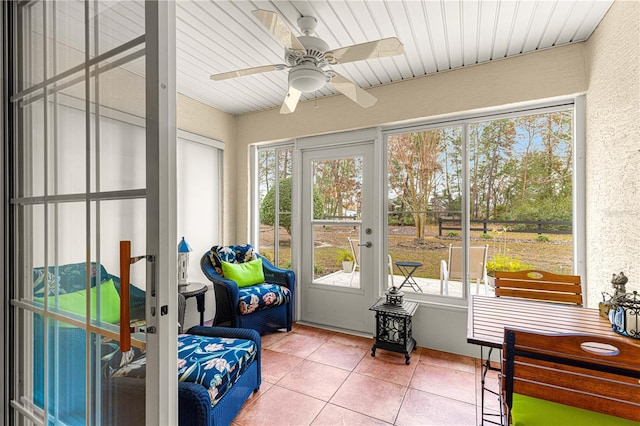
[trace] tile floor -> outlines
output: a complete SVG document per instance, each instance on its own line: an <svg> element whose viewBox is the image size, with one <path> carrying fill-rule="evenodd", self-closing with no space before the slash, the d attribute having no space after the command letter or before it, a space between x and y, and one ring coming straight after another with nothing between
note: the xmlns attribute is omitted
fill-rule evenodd
<svg viewBox="0 0 640 426"><path fill-rule="evenodd" d="M474 358L417 347L412 356L410 365L405 364L404 355L379 349L374 357L370 356L373 339L354 336L296 324L290 333L278 332L262 336L262 387L245 404L234 421L234 426L275 425L282 426L331 425L479 425L480 385L479 362ZM490 387L497 388L497 377L494 373L488 380ZM489 408L498 409L497 401L489 401Z"/></svg>

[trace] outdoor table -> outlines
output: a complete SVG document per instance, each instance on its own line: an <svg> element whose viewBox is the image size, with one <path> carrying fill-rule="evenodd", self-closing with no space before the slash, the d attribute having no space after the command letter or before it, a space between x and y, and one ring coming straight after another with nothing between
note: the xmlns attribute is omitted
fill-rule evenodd
<svg viewBox="0 0 640 426"><path fill-rule="evenodd" d="M505 326L552 334L565 333L585 333L610 337L625 338L613 332L610 322L606 319L600 316L598 310L568 305L504 297L478 296L472 296L469 303L468 315L467 342L480 346L480 358L483 366L481 381L482 386L481 403L481 422L502 424L502 412L493 416L500 416L500 422L493 421L485 417L493 415L484 412L484 402L485 380L488 370L500 370L490 365L490 359L492 348L502 349ZM484 346L490 348L485 361L483 351Z"/></svg>
<svg viewBox="0 0 640 426"><path fill-rule="evenodd" d="M414 272L420 267L424 265L419 262L403 261L399 261L394 263L405 277L402 283L398 288L399 291L405 284L409 284L414 291L418 291L422 292L422 290L413 277Z"/></svg>

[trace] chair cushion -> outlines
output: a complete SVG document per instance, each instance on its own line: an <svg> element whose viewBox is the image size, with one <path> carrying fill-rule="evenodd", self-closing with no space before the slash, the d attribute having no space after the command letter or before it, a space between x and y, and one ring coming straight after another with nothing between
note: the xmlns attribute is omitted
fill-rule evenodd
<svg viewBox="0 0 640 426"><path fill-rule="evenodd" d="M256 259L250 261L236 264L223 261L221 266L225 277L236 282L239 287L244 287L264 283L264 276L262 264L262 259Z"/></svg>
<svg viewBox="0 0 640 426"><path fill-rule="evenodd" d="M256 357L257 349L255 342L251 340L183 334L178 336L178 381L198 383L206 388L211 399L211 405L215 406L242 374ZM142 357L114 371L112 377L144 378L146 374L146 357Z"/></svg>
<svg viewBox="0 0 640 426"><path fill-rule="evenodd" d="M290 299L290 290L286 287L275 284L264 283L242 288L239 289L239 311L243 315L268 308L278 306L284 304L289 303Z"/></svg>
<svg viewBox="0 0 640 426"><path fill-rule="evenodd" d="M87 270L85 261L80 263L68 264L48 267L47 281L46 286L48 295L68 293L86 289L86 274ZM35 267L33 271L34 296L39 297L44 297L45 293L45 271L43 267ZM100 276L99 283L111 278L102 265L91 261L89 271L90 287L96 286L96 278Z"/></svg>
<svg viewBox="0 0 640 426"><path fill-rule="evenodd" d="M512 422L512 426L545 426L552 425L575 426L629 426L633 425L638 426L638 422L566 405L553 402L528 396L514 393L513 396L513 405L511 410Z"/></svg>
<svg viewBox="0 0 640 426"><path fill-rule="evenodd" d="M242 246L237 245L227 246L213 246L209 252L209 258L217 273L224 277L224 272L222 269L222 262L237 263L242 263L256 259L257 257L251 245L249 244Z"/></svg>

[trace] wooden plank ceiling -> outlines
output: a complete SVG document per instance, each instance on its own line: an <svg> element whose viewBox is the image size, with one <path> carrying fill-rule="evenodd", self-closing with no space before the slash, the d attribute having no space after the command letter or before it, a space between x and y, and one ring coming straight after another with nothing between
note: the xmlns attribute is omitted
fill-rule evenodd
<svg viewBox="0 0 640 426"><path fill-rule="evenodd" d="M220 81L210 81L209 75L239 69L283 63L283 48L250 11L264 9L277 12L297 36L301 35L296 22L300 16L313 16L318 20L316 35L326 41L331 49L388 37L398 37L405 46L405 53L399 56L368 60L334 66L335 70L365 88L426 75L586 40L598 25L612 3L608 0L508 1L470 1L452 0L430 1L398 0L370 1L355 0L259 1L180 0L177 4L177 64L179 92L231 114L241 114L279 107L287 91L287 70L275 71ZM338 93L326 86L313 94L303 94L301 101Z"/></svg>

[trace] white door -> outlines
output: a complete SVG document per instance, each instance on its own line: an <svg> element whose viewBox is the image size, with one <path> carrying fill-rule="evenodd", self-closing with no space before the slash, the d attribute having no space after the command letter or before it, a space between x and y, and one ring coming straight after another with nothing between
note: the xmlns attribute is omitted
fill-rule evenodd
<svg viewBox="0 0 640 426"><path fill-rule="evenodd" d="M37 1L11 2L7 19L13 20L11 27L11 114L9 141L13 155L7 175L10 201L9 234L6 242L12 310L5 331L11 339L10 376L11 423L82 425L137 424L175 424L177 420L177 371L175 265L175 71L173 46L175 10L172 2L118 1ZM140 358L146 348L146 380L127 395L106 380L122 365L122 353ZM120 241L130 241L131 256L143 256L146 260L131 265L130 283L124 282L121 265L131 261L121 258Z"/></svg>
<svg viewBox="0 0 640 426"><path fill-rule="evenodd" d="M353 331L368 333L373 333L373 314L368 309L376 299L380 286L379 262L375 261L381 257L379 223L382 211L376 204L374 167L375 161L375 144L373 139L352 142L347 145L334 145L317 148L302 148L301 213L302 241L301 278L297 281L301 284L301 319L306 322ZM343 266L343 259L352 262Z"/></svg>

